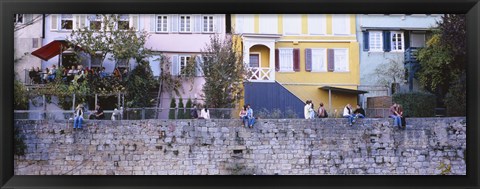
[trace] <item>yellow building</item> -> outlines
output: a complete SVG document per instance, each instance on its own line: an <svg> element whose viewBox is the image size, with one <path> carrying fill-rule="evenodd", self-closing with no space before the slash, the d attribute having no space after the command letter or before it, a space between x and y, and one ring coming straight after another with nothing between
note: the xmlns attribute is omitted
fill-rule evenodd
<svg viewBox="0 0 480 189"><path fill-rule="evenodd" d="M326 109L332 113L336 108L340 114L347 103L356 104L358 95L365 92L357 90L359 83L359 45L356 35L356 17L352 14L345 15L329 14L233 14L231 18L233 32L241 37L244 62L248 65L249 81L245 85L245 103L251 104L254 109L280 109L284 112L290 109L297 113L297 117L302 117L303 108L306 100L312 100L317 110L319 103L323 102Z"/></svg>

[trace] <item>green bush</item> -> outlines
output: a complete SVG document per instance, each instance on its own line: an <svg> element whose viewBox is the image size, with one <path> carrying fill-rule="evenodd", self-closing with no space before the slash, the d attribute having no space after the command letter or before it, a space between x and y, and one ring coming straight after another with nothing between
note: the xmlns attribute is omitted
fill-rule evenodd
<svg viewBox="0 0 480 189"><path fill-rule="evenodd" d="M187 119L191 119L191 112L192 104L192 100L189 98L186 104L185 118Z"/></svg>
<svg viewBox="0 0 480 189"><path fill-rule="evenodd" d="M178 110L177 119L185 119L185 111L184 107L183 100L181 97L179 100L178 106Z"/></svg>
<svg viewBox="0 0 480 189"><path fill-rule="evenodd" d="M429 93L425 93L415 92L413 93L397 93L392 96L393 98L393 102L397 103L402 105L404 110L404 116L409 117L430 117L434 116L436 103L435 96L435 95Z"/></svg>
<svg viewBox="0 0 480 189"><path fill-rule="evenodd" d="M174 98L171 99L169 114L169 119L175 119L175 113L176 103Z"/></svg>
<svg viewBox="0 0 480 189"><path fill-rule="evenodd" d="M449 89L447 94L446 94L444 102L446 107L448 117L449 116L466 116L466 75L464 72L459 79L452 82Z"/></svg>

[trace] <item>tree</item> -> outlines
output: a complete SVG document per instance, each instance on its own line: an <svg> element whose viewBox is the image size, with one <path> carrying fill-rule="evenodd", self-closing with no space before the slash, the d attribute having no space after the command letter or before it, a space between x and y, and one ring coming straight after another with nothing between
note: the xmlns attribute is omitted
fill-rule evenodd
<svg viewBox="0 0 480 189"><path fill-rule="evenodd" d="M241 52L236 52L235 48L239 46L235 37L231 35L227 35L222 39L217 35L212 35L210 38L210 43L202 50L203 62L202 69L205 79L205 83L203 89L206 104L211 108L233 108L238 101L240 100L242 91L241 89L244 77L246 73Z"/></svg>
<svg viewBox="0 0 480 189"><path fill-rule="evenodd" d="M169 114L169 119L175 119L175 113L176 103L174 98L171 99Z"/></svg>
<svg viewBox="0 0 480 189"><path fill-rule="evenodd" d="M436 91L438 96L443 102L447 108L448 115L466 115L466 86L465 84L466 78L466 17L462 14L447 14L442 16L442 20L438 22L438 27L431 39L427 41L427 46L418 52L418 57L421 67L417 75L423 87L430 91Z"/></svg>
<svg viewBox="0 0 480 189"><path fill-rule="evenodd" d="M185 119L185 115L184 117L185 111L183 101L183 100L180 96L179 100L178 107L177 119Z"/></svg>
<svg viewBox="0 0 480 189"><path fill-rule="evenodd" d="M153 76L151 69L147 61L141 61L129 75L127 84L126 88L127 92L126 98L128 107L151 107L155 99L150 95L151 90L156 87L156 81Z"/></svg>
<svg viewBox="0 0 480 189"><path fill-rule="evenodd" d="M377 82L382 85L386 87L388 87L392 84L401 82L405 80L405 71L403 63L400 60L388 59L388 62L380 65L376 67L373 74L377 77Z"/></svg>
<svg viewBox="0 0 480 189"><path fill-rule="evenodd" d="M191 119L191 112L192 104L192 100L189 98L187 101L186 105L185 118L186 119Z"/></svg>

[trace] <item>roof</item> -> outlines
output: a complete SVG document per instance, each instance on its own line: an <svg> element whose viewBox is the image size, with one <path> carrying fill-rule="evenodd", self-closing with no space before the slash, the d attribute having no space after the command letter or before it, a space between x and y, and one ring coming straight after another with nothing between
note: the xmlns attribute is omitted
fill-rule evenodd
<svg viewBox="0 0 480 189"><path fill-rule="evenodd" d="M53 57L59 54L65 50L65 49L61 47L65 47L68 46L68 42L64 40L54 40L46 45L32 52L31 54L43 60L47 61Z"/></svg>
<svg viewBox="0 0 480 189"><path fill-rule="evenodd" d="M322 86L324 87L319 87L319 89L328 90L326 91L330 90L334 92L343 93L356 94L360 94L369 93L366 91L350 89L341 88L329 86Z"/></svg>

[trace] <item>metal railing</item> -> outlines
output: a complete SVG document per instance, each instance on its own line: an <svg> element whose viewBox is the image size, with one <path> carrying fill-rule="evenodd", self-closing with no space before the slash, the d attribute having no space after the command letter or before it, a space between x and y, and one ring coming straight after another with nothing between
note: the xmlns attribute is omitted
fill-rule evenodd
<svg viewBox="0 0 480 189"><path fill-rule="evenodd" d="M173 115L174 119L190 119L190 112L192 111L185 108L181 112L179 108L127 108L122 110L104 110L105 118L102 120L109 120L113 119L118 120L132 120L155 119L170 119ZM14 110L14 120L68 120L74 118L74 110ZM213 108L209 109L210 119L224 119L237 118L239 115L231 115L235 112L234 109L228 108ZM95 110L86 110L84 114L84 119L89 119L90 115L94 114ZM200 115L200 109L197 110L197 115Z"/></svg>

